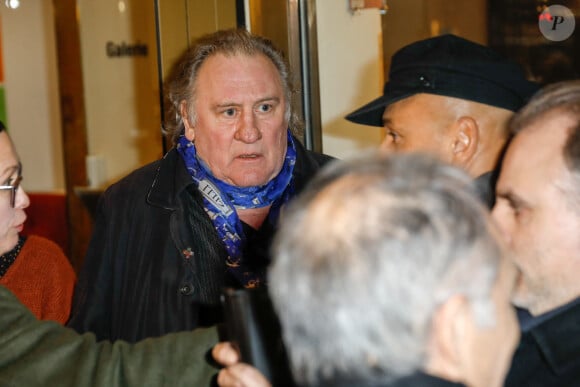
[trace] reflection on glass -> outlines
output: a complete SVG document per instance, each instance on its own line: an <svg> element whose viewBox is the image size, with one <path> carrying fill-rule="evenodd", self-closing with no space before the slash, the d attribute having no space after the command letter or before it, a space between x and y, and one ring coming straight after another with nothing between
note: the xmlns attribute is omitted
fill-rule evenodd
<svg viewBox="0 0 580 387"><path fill-rule="evenodd" d="M20 1L18 0L5 0L5 5L7 8L14 9L18 8L20 5Z"/></svg>

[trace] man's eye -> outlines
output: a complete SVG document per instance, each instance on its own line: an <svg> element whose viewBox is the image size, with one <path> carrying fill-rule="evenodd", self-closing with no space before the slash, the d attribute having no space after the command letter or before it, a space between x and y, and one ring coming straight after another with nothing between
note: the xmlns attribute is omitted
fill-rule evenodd
<svg viewBox="0 0 580 387"><path fill-rule="evenodd" d="M17 179L17 177L9 177L3 184L3 185L10 186L14 184L14 183Z"/></svg>
<svg viewBox="0 0 580 387"><path fill-rule="evenodd" d="M272 106L271 104L262 104L258 106L258 110L261 112L267 112L271 111L273 107Z"/></svg>
<svg viewBox="0 0 580 387"><path fill-rule="evenodd" d="M516 218L520 217L520 216L522 212L522 207L516 203L510 202L509 205L510 208L514 217Z"/></svg>
<svg viewBox="0 0 580 387"><path fill-rule="evenodd" d="M223 111L222 110L222 114L226 116L227 117L234 117L236 113L236 110L234 108L230 108Z"/></svg>
<svg viewBox="0 0 580 387"><path fill-rule="evenodd" d="M400 139L400 136L396 132L389 130L388 132L387 130L386 136L390 138L391 141L396 142Z"/></svg>

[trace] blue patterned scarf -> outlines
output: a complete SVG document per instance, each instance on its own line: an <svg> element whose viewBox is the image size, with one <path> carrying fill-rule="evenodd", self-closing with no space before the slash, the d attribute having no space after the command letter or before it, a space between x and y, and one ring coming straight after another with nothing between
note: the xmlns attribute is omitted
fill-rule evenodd
<svg viewBox="0 0 580 387"><path fill-rule="evenodd" d="M258 272L250 270L242 253L245 241L242 225L235 208L258 208L271 205L268 220L271 224L276 224L280 209L293 194L292 176L296 158L296 152L293 139L288 130L288 142L286 155L284 163L278 175L263 186L239 187L228 184L214 177L212 173L202 160L198 159L195 144L182 135L178 140L177 149L198 189L203 196L204 208L212 221L219 236L226 248L228 255L226 262L228 269L241 284L247 288L257 287L265 282L265 267Z"/></svg>

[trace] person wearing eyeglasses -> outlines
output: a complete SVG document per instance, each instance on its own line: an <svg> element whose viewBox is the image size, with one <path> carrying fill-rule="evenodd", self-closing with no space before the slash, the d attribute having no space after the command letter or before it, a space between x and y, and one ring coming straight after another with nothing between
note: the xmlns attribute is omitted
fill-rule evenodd
<svg viewBox="0 0 580 387"><path fill-rule="evenodd" d="M12 291L20 301L28 307L38 319L56 321L64 325L69 318L76 275L68 259L57 244L40 236L33 235L27 236L21 235L26 217L25 209L31 204L29 198L21 186L22 176L22 166L13 144L3 123L0 121L0 283Z"/></svg>

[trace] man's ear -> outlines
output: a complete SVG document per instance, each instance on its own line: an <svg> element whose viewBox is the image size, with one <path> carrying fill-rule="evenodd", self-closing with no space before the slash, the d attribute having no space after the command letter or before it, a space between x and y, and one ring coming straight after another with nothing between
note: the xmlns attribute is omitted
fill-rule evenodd
<svg viewBox="0 0 580 387"><path fill-rule="evenodd" d="M453 381L460 381L463 379L462 360L464 353L463 346L469 338L467 337L468 327L466 327L469 310L469 305L467 300L462 295L454 295L442 304L435 312L432 321L432 325L426 369L428 373Z"/></svg>
<svg viewBox="0 0 580 387"><path fill-rule="evenodd" d="M184 134L186 138L190 141L194 141L195 137L195 132L194 127L190 124L189 119L189 117L187 109L187 103L184 99L180 104L180 114L182 118L182 120L184 124Z"/></svg>
<svg viewBox="0 0 580 387"><path fill-rule="evenodd" d="M477 122L473 117L467 116L460 116L455 122L453 126L453 131L452 154L453 164L458 165L468 170L474 159L477 153L480 139L479 134L479 126Z"/></svg>

